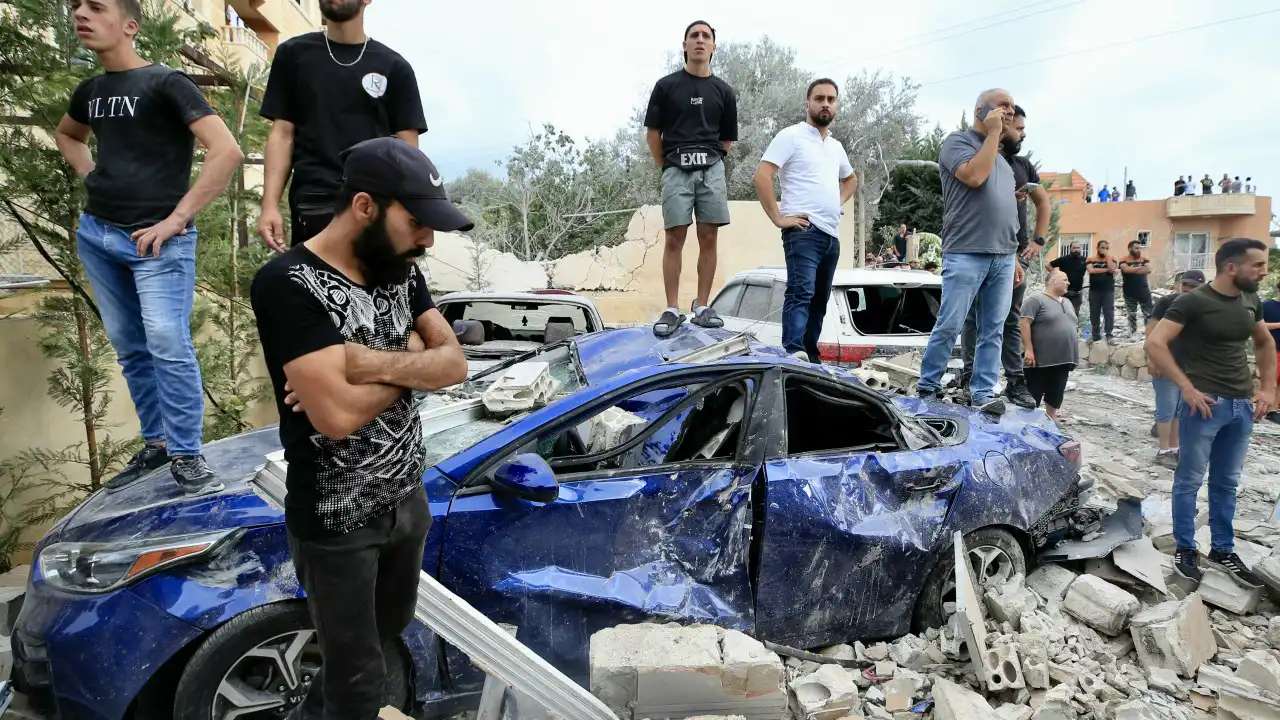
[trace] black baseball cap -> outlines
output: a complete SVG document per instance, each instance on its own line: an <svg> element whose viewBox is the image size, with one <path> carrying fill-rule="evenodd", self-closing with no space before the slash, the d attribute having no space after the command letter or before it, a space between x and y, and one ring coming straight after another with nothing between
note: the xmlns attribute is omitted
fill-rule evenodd
<svg viewBox="0 0 1280 720"><path fill-rule="evenodd" d="M448 198L442 177L430 159L416 147L396 137L380 137L360 142L343 151L340 156L344 164L342 183L347 188L393 199L401 203L411 215L426 227L443 232L470 231L475 225Z"/></svg>
<svg viewBox="0 0 1280 720"><path fill-rule="evenodd" d="M1179 284L1183 284L1199 286L1206 282L1205 276L1203 272L1199 270L1188 270L1180 274Z"/></svg>

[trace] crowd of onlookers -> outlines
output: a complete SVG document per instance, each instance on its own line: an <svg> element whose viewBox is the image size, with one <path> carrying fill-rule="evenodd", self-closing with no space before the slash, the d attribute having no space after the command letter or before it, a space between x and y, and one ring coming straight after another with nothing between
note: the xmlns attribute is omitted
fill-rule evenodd
<svg viewBox="0 0 1280 720"><path fill-rule="evenodd" d="M1257 189L1250 176L1243 180L1238 176L1233 177L1226 173L1216 183L1207 172L1198 182L1192 174L1181 176L1175 181L1173 196L1195 195L1195 185L1200 185L1200 195L1213 195L1215 186L1221 194L1241 193L1254 194ZM1134 181L1128 180L1122 192L1119 186L1112 187L1104 184L1096 194L1098 202L1134 201L1138 198ZM1092 184L1086 183L1085 190L1085 202L1094 202L1095 193Z"/></svg>

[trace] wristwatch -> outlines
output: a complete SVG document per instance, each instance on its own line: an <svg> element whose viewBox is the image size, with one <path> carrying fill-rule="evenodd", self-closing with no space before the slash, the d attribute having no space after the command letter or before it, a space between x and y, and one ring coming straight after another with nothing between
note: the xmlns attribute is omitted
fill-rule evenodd
<svg viewBox="0 0 1280 720"><path fill-rule="evenodd" d="M1044 246L1046 242L1044 236L1037 236L1033 239L1035 243L1040 246Z"/></svg>

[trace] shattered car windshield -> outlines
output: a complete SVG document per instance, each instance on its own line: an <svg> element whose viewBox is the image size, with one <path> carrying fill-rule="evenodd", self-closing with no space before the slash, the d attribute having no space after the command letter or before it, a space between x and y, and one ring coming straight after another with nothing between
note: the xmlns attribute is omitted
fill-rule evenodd
<svg viewBox="0 0 1280 720"><path fill-rule="evenodd" d="M559 382L559 393L573 393L587 384L580 370L576 346L572 341L564 341L513 357L508 360L486 369L467 380L462 387L467 394L481 394L500 377L506 369L524 362L547 362L552 379Z"/></svg>

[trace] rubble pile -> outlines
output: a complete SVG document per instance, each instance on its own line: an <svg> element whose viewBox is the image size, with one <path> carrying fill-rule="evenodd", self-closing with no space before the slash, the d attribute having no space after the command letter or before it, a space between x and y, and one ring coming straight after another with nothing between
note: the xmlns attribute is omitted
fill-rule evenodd
<svg viewBox="0 0 1280 720"><path fill-rule="evenodd" d="M721 716L778 720L1156 720L1264 720L1280 718L1280 609L1271 599L1280 586L1280 525L1246 521L1238 523L1242 556L1267 579L1267 589L1242 588L1228 575L1202 562L1206 582L1188 594L1167 553L1157 550L1149 534L1119 546L1105 559L1043 565L1002 585L974 587L966 562L957 568L955 612L944 627L886 642L842 644L806 652L764 644L735 631L706 626L636 625L606 629L591 638L592 690L624 720ZM1141 479L1119 467L1093 467L1094 478L1131 487ZM1147 533L1164 531L1158 512L1147 520Z"/></svg>

